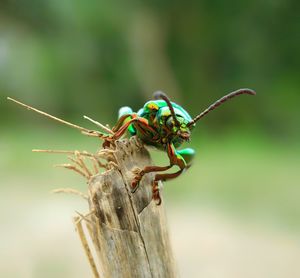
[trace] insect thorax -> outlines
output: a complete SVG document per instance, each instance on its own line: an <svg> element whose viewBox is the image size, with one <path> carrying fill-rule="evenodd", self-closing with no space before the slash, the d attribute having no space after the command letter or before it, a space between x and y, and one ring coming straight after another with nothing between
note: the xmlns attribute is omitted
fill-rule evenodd
<svg viewBox="0 0 300 278"><path fill-rule="evenodd" d="M177 132L179 129L183 132L189 132L187 125L192 119L188 113L180 106L172 102L172 104L177 120L180 124L180 126L175 126L175 122L172 116L169 108L165 101L161 100L153 100L147 102L142 109L137 112L138 116L147 119L149 126L155 130L156 135L149 131L143 131L136 130L137 136L141 138L146 144L153 145L159 148L163 148L164 145L168 142L172 142L175 147L179 147L185 140L182 138L177 136Z"/></svg>

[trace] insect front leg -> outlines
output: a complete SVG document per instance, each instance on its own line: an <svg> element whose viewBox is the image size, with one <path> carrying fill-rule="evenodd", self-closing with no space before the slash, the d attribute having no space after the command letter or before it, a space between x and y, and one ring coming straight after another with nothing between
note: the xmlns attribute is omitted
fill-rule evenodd
<svg viewBox="0 0 300 278"><path fill-rule="evenodd" d="M182 172L189 168L194 157L195 153L194 149L188 148L180 150L176 150L176 149L172 143L171 143L167 145L167 151L170 161L170 165L172 166L177 165L180 169L179 171L172 173L168 173L156 174L153 183L152 187L153 189L153 199L157 202L158 206L161 202L161 199L158 184L159 180L164 181L175 178L182 174Z"/></svg>
<svg viewBox="0 0 300 278"><path fill-rule="evenodd" d="M164 181L178 177L183 171L190 167L193 158L195 154L194 150L190 148L183 149L181 150L177 150L172 143L167 145L167 151L170 161L170 165L166 166L146 166L138 173L136 175L132 182L133 192L137 189L139 183L142 178L146 173L165 171L176 165L181 169L179 171L172 173L156 174L152 185L153 199L157 202L158 206L161 202L161 198L160 196L158 183L160 180Z"/></svg>
<svg viewBox="0 0 300 278"><path fill-rule="evenodd" d="M172 173L170 173L156 174L155 179L157 181L161 180L164 181L178 177L179 175L190 167L195 154L195 152L193 149L189 148L184 149L180 150L175 150L174 146L170 148L173 149L171 154L169 154L171 165L172 166L176 165L179 166L180 170L176 172Z"/></svg>
<svg viewBox="0 0 300 278"><path fill-rule="evenodd" d="M136 174L131 184L132 188L132 192L135 192L138 187L139 183L140 182L142 178L146 173L155 172L165 171L171 168L172 166L173 165L169 165L167 166L146 166L141 170L137 173Z"/></svg>
<svg viewBox="0 0 300 278"><path fill-rule="evenodd" d="M186 168L189 168L190 167L195 156L195 150L191 148L184 148L186 149L176 150L177 154L181 155L185 161L186 163Z"/></svg>

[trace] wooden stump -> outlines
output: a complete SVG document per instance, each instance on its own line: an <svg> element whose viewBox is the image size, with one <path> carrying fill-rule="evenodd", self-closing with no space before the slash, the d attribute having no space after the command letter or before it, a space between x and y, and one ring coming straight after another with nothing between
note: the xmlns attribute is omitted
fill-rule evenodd
<svg viewBox="0 0 300 278"><path fill-rule="evenodd" d="M89 182L89 203L91 214L85 222L91 238L92 243L97 255L94 260L99 267L99 276L104 278L131 277L178 277L171 248L163 203L158 207L152 199L152 182L155 174L151 173L145 175L135 193L131 193L131 182L134 176L133 171L136 167L141 168L152 163L148 152L137 138L133 138L117 141L113 149L107 149L107 158L112 168L103 173L93 176Z"/></svg>

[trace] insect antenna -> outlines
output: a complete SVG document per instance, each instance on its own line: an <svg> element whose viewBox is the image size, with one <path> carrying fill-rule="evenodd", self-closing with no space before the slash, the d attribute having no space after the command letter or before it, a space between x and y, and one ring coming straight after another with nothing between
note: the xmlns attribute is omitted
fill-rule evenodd
<svg viewBox="0 0 300 278"><path fill-rule="evenodd" d="M174 120L176 126L180 126L180 124L175 114L174 108L173 107L169 98L166 94L161 91L158 91L153 94L154 99L163 99L167 104L170 110L172 116Z"/></svg>
<svg viewBox="0 0 300 278"><path fill-rule="evenodd" d="M244 88L246 89L240 89L232 92L224 96L220 99L215 102L202 112L198 115L190 122L189 122L187 126L193 125L195 123L200 119L210 112L212 111L223 103L229 100L230 99L243 94L256 95L256 92L250 89Z"/></svg>

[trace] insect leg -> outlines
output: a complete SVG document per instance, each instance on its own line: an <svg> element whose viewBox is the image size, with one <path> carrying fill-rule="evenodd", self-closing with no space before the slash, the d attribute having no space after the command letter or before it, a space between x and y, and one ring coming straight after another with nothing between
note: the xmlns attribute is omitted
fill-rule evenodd
<svg viewBox="0 0 300 278"><path fill-rule="evenodd" d="M177 153L181 155L186 162L187 164L186 168L189 168L191 166L193 158L194 158L195 154L195 150L191 148L184 148L186 149L176 150Z"/></svg>
<svg viewBox="0 0 300 278"><path fill-rule="evenodd" d="M153 134L155 134L157 133L153 128L149 126L148 121L147 119L140 117L139 117L135 114L133 114L132 117L133 117L132 119L128 121L119 128L112 137L113 140L116 140L120 138L126 131L130 124L134 123L137 125L143 126L144 127Z"/></svg>
<svg viewBox="0 0 300 278"><path fill-rule="evenodd" d="M172 173L156 174L155 179L157 181L161 180L164 181L178 177L179 175L191 165L191 161L195 153L193 149L187 148L189 149L176 150L173 144L171 143L167 145L167 151L170 161L170 165L175 166L175 165L179 167L180 169L179 171Z"/></svg>
<svg viewBox="0 0 300 278"><path fill-rule="evenodd" d="M126 118L127 119L131 120L133 118L135 114L133 113L131 114L126 114L120 115L120 116L116 124L116 125L111 129L115 132L119 130L126 122Z"/></svg>
<svg viewBox="0 0 300 278"><path fill-rule="evenodd" d="M142 169L139 173L137 173L132 182L133 193L137 188L139 183L143 176L147 173L154 172L158 172L165 171L171 168L172 166L177 165L180 169L178 172L170 173L156 174L153 182L152 187L153 199L159 204L162 202L160 197L158 183L160 180L164 181L178 177L182 172L190 166L190 163L194 155L194 151L191 149L185 149L177 151L172 143L167 145L167 151L170 161L170 165L166 166L147 166Z"/></svg>
<svg viewBox="0 0 300 278"><path fill-rule="evenodd" d="M111 142L116 140L120 138L126 131L132 122L132 120L136 118L137 117L135 113L131 114L127 114L121 115L116 124L112 129L113 135L108 136L110 137L105 138L105 140L102 146L105 148L109 146Z"/></svg>
<svg viewBox="0 0 300 278"><path fill-rule="evenodd" d="M173 165L169 165L167 166L147 166L145 167L140 171L136 174L131 184L132 188L132 192L135 192L138 187L139 183L140 182L142 178L146 173L155 172L165 171L171 168L172 166Z"/></svg>
<svg viewBox="0 0 300 278"><path fill-rule="evenodd" d="M180 169L179 171L172 173L168 173L156 174L152 185L153 197L157 204L158 206L161 202L161 199L158 184L159 180L164 181L178 177L182 172L190 166L190 163L194 155L194 151L191 149L176 150L173 144L171 143L167 145L167 151L170 161L170 165L172 166L177 165Z"/></svg>
<svg viewBox="0 0 300 278"><path fill-rule="evenodd" d="M159 186L159 180L164 181L178 177L184 170L185 169L180 169L180 170L174 173L168 173L160 174L156 174L154 180L152 184L152 196L153 200L155 200L157 205L159 205L161 204L161 200Z"/></svg>

